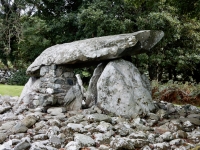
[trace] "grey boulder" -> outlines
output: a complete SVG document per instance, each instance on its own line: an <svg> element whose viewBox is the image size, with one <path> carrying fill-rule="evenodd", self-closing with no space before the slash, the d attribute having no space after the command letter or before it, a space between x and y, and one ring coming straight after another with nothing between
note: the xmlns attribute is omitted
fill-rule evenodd
<svg viewBox="0 0 200 150"><path fill-rule="evenodd" d="M133 118L139 116L144 116L146 115L155 109L155 107L152 100L151 94L146 83L141 76L141 75L136 67L131 63L122 59L112 61L108 63L101 75L97 83L98 98L97 99L97 106L101 109L106 113L110 113L119 116L121 116L129 118Z"/></svg>
<svg viewBox="0 0 200 150"><path fill-rule="evenodd" d="M145 52L152 48L153 46L161 40L164 35L165 34L161 31L142 30L144 31L133 32L135 33L124 34L100 37L83 40L62 44L56 45L49 48L42 52L28 68L27 70L27 74L34 75L36 76L41 66L54 64L58 65L63 64L78 64L78 66L86 64L89 62L96 62L104 60L114 59L129 55L133 55Z"/></svg>

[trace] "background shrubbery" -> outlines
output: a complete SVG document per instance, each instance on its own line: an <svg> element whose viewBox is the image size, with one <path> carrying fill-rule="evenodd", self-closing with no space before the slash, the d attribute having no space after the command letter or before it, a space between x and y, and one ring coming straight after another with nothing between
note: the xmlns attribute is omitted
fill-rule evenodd
<svg viewBox="0 0 200 150"><path fill-rule="evenodd" d="M200 106L200 84L193 83L187 82L183 83L179 82L174 82L170 80L168 83L163 84L156 81L152 81L152 95L154 100L159 101L165 101L170 102L176 104L190 104L198 106Z"/></svg>
<svg viewBox="0 0 200 150"><path fill-rule="evenodd" d="M25 85L29 78L30 77L26 75L26 69L20 69L16 71L8 81L8 84L13 85Z"/></svg>

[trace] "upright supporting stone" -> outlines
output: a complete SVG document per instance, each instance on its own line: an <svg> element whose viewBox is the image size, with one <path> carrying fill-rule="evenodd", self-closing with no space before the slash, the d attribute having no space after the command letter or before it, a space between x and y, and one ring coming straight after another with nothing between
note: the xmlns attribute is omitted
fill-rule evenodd
<svg viewBox="0 0 200 150"><path fill-rule="evenodd" d="M155 108L154 103L153 105L151 94L145 82L142 78L137 68L131 63L122 59L118 59L120 60L115 60L108 63L101 75L97 83L98 98L97 99L97 106L101 109L106 113L111 113L116 115L125 117L130 118L138 116L143 116L154 110Z"/></svg>
<svg viewBox="0 0 200 150"><path fill-rule="evenodd" d="M90 80L88 88L86 94L86 107L90 107L96 104L97 100L97 82L100 76L103 71L104 67L105 69L105 64L101 63L101 65L100 63L94 71L93 75Z"/></svg>

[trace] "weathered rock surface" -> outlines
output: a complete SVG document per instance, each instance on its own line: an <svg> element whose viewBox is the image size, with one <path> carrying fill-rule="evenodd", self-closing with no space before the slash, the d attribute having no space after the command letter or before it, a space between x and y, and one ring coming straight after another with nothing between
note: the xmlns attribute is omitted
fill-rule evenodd
<svg viewBox="0 0 200 150"><path fill-rule="evenodd" d="M27 83L26 83L20 96L20 98L18 102L18 104L22 103L22 102L28 105L29 104L31 99L35 99L32 97L36 96L36 93L39 89L40 85L40 81L39 79L34 77L30 77Z"/></svg>
<svg viewBox="0 0 200 150"><path fill-rule="evenodd" d="M28 74L33 75L42 67L40 66L55 64L57 65L62 64L76 64L78 63L83 65L84 63L93 61L95 62L99 61L104 60L119 58L123 56L136 54L141 53L150 49L165 35L162 31L157 31L143 30L145 31L140 31L133 33L117 35L101 37L94 38L67 43L53 46L43 51L41 55L28 67L27 72Z"/></svg>
<svg viewBox="0 0 200 150"><path fill-rule="evenodd" d="M102 63L98 65L94 71L93 75L90 80L88 88L86 94L86 99L85 103L86 107L90 107L96 104L97 100L97 82L99 78L105 67L105 64Z"/></svg>
<svg viewBox="0 0 200 150"><path fill-rule="evenodd" d="M114 117L104 114L101 112L97 113L95 107L82 111L76 111L72 112L60 107L59 108L49 107L46 113L42 112L38 108L32 109L23 109L19 111L18 115L14 115L16 110L13 107L17 102L19 98L14 98L6 96L0 96L0 106L4 107L5 103L12 108L0 114L0 150L20 150L24 149L37 150L77 150L81 149L100 150L111 150L130 149L153 150L184 149L182 150L198 149L200 141L200 129L196 122L189 122L190 118L198 119L200 115L200 109L192 105L178 106L174 106L173 104L165 102L153 102L157 107L156 111L149 114L144 118L138 116L132 119L127 119L120 116ZM169 106L175 110L169 114ZM171 118L172 114L175 117ZM180 113L182 112L188 112L186 113Z"/></svg>
<svg viewBox="0 0 200 150"><path fill-rule="evenodd" d="M130 118L133 117L146 115L155 109L155 107L152 100L150 91L147 88L147 86L140 74L137 68L131 63L122 59L112 61L107 64L99 79L97 83L98 98L97 99L97 106L101 109L107 113L111 113L116 115L118 116L122 116Z"/></svg>
<svg viewBox="0 0 200 150"><path fill-rule="evenodd" d="M66 94L65 98L64 96L64 106L66 106L66 108L68 111L72 110L70 111L74 110L76 111L81 109L82 105L82 103L83 95L82 95L80 86L77 84L73 86L68 90L68 92Z"/></svg>

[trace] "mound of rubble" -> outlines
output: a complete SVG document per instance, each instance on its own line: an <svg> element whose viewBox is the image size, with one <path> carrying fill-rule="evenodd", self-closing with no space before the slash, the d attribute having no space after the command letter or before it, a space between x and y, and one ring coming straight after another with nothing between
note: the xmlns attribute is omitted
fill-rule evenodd
<svg viewBox="0 0 200 150"><path fill-rule="evenodd" d="M150 113L142 118L136 117L133 119L126 119L120 116L116 117L103 114L101 110L94 106L89 109L85 109L78 111L66 111L66 109L61 107L50 107L47 109L40 107L33 109L27 108L21 105L20 109L15 106L19 98L18 97L0 96L0 150L81 150L131 150L135 149L148 150L167 150L172 149L176 150L195 149L200 149L200 109L192 105L176 106L170 103L162 102L154 102L156 109L155 113Z"/></svg>

